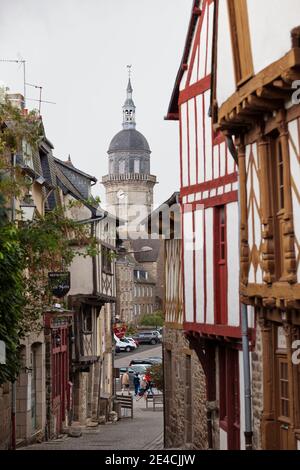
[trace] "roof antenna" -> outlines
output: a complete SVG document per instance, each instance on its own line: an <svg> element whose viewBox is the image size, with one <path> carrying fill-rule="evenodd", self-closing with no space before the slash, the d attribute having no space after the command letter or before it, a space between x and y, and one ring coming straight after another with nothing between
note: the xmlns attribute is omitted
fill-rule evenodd
<svg viewBox="0 0 300 470"><path fill-rule="evenodd" d="M43 87L41 86L29 83L26 83L26 85L34 88L39 89L39 99L37 100L33 99L29 99L27 100L34 101L38 101L39 103L39 116L41 113L41 103L56 104L56 103L49 101L42 100L42 93Z"/></svg>
<svg viewBox="0 0 300 470"><path fill-rule="evenodd" d="M23 85L24 105L26 108L26 60L25 60L20 57L19 59L0 59L0 62L13 63L18 63L22 65L23 65Z"/></svg>

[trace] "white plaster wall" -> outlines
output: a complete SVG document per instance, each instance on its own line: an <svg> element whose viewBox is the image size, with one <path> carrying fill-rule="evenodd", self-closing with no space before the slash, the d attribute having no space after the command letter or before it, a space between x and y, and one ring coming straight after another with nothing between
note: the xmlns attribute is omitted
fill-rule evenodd
<svg viewBox="0 0 300 470"><path fill-rule="evenodd" d="M200 48L199 65L198 78L199 80L203 79L206 75L205 71L206 65L206 51L207 49L206 45L207 33L207 15L208 9L206 3L202 25L202 27L200 37Z"/></svg>
<svg viewBox="0 0 300 470"><path fill-rule="evenodd" d="M213 153L212 144L212 132L211 119L208 115L208 111L210 106L210 90L204 93L204 101L205 105L204 109L205 129L205 147L206 153L205 151L206 167L206 180L209 180L208 181L212 179L212 151Z"/></svg>
<svg viewBox="0 0 300 470"><path fill-rule="evenodd" d="M183 103L181 106L181 137L182 135L181 141L182 163L182 181L183 186L187 186L188 184L188 152L187 131L187 103Z"/></svg>
<svg viewBox="0 0 300 470"><path fill-rule="evenodd" d="M227 248L228 292L228 324L231 326L239 326L240 322L239 292L239 251L238 222L238 205L236 202L227 204L226 208L227 214Z"/></svg>
<svg viewBox="0 0 300 470"><path fill-rule="evenodd" d="M195 110L194 99L188 101L189 123L189 138L190 160L190 184L192 185L196 184L197 177L196 170L196 129L195 114Z"/></svg>
<svg viewBox="0 0 300 470"><path fill-rule="evenodd" d="M214 324L214 268L213 270L214 265L213 246L214 242L213 225L213 208L205 209L206 234L206 264L207 298L207 313L206 320L208 324Z"/></svg>
<svg viewBox="0 0 300 470"><path fill-rule="evenodd" d="M71 288L68 295L83 294L88 294L93 292L92 261L91 257L76 256L73 261L70 267L71 279Z"/></svg>
<svg viewBox="0 0 300 470"><path fill-rule="evenodd" d="M218 48L217 67L218 71L217 84L217 98L218 104L220 107L225 100L235 92L236 88L235 83L233 57L231 47L231 39L229 25L227 2L223 0L219 2L218 29ZM259 5L262 3L260 0Z"/></svg>
<svg viewBox="0 0 300 470"><path fill-rule="evenodd" d="M184 229L184 261L185 297L185 314L187 322L191 322L194 320L193 293L193 241L192 212L186 212L183 217Z"/></svg>
<svg viewBox="0 0 300 470"><path fill-rule="evenodd" d="M203 252L204 244L204 210L199 210L195 211L195 240L196 272L196 321L199 323L204 323L204 250Z"/></svg>
<svg viewBox="0 0 300 470"><path fill-rule="evenodd" d="M203 148L204 144L203 131L203 118L202 120L203 112L203 96L199 94L196 98L197 108L197 120L198 130L197 134L198 142L198 183L203 183L204 181L204 161Z"/></svg>
<svg viewBox="0 0 300 470"><path fill-rule="evenodd" d="M299 25L300 11L300 4L299 0L288 0L283 3L282 0L265 0L261 1L255 0L247 0L248 7L249 23L254 69L255 74L283 56L291 49L290 30Z"/></svg>

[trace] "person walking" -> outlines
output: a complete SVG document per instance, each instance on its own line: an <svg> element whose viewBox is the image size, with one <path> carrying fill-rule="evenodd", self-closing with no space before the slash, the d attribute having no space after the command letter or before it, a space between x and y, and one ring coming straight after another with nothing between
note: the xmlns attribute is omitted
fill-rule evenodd
<svg viewBox="0 0 300 470"><path fill-rule="evenodd" d="M143 376L141 381L140 382L140 389L138 394L138 398L135 400L138 401L143 397L146 398L146 394L145 394L147 386L147 384L145 380L145 376Z"/></svg>
<svg viewBox="0 0 300 470"><path fill-rule="evenodd" d="M139 392L140 386L140 378L138 372L136 372L134 378L133 383L134 381L135 392L135 396L137 396Z"/></svg>
<svg viewBox="0 0 300 470"><path fill-rule="evenodd" d="M130 385L130 381L128 371L128 369L126 369L126 370L122 376L122 381L121 379L122 387L122 391L123 393L126 389L128 392L129 395L130 393L130 389L129 391Z"/></svg>
<svg viewBox="0 0 300 470"><path fill-rule="evenodd" d="M153 388L152 390L153 384L152 379L150 371L147 371L145 375L145 379L147 386L146 385L147 395L153 395Z"/></svg>

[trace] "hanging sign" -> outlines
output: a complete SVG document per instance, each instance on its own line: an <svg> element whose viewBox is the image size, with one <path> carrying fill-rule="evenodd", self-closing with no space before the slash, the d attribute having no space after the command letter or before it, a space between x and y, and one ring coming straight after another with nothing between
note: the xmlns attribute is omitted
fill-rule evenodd
<svg viewBox="0 0 300 470"><path fill-rule="evenodd" d="M65 296L69 291L71 286L70 277L70 272L49 272L48 275L49 286L53 295L59 298L61 298Z"/></svg>

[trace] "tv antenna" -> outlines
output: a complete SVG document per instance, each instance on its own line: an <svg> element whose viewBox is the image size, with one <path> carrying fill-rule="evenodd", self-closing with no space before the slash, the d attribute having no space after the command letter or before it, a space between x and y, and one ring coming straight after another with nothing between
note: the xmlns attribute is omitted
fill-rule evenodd
<svg viewBox="0 0 300 470"><path fill-rule="evenodd" d="M34 88L39 89L39 97L38 101L37 99L28 98L29 101L34 101L39 102L39 115L41 111L41 103L56 104L55 102L50 101L42 100L42 93L43 87L41 86L29 83L26 83L26 85Z"/></svg>
<svg viewBox="0 0 300 470"><path fill-rule="evenodd" d="M17 63L22 65L23 67L23 87L24 93L23 91L24 99L24 105L26 102L26 60L25 60L20 57L21 58L15 59L0 59L0 62L9 63Z"/></svg>

